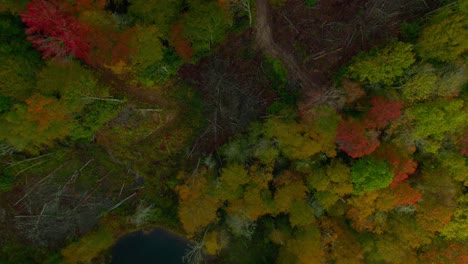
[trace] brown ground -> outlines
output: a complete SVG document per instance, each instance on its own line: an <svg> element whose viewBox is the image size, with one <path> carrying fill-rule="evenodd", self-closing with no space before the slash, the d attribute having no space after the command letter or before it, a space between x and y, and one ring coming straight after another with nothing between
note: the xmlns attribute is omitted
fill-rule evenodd
<svg viewBox="0 0 468 264"><path fill-rule="evenodd" d="M304 89L309 90L319 88L319 84L312 79L313 75L309 75L297 61L295 57L289 52L288 52L275 42L272 35L271 23L272 14L269 5L268 0L256 0L256 20L255 31L256 43L261 50L270 56L277 58L281 60L292 77L300 82Z"/></svg>
<svg viewBox="0 0 468 264"><path fill-rule="evenodd" d="M289 0L281 7L271 7L268 0L256 0L256 40L258 47L266 53L281 60L288 70L291 77L302 82L303 94L308 96L307 101L317 102L325 100L311 97L323 97L333 86L331 78L338 68L345 64L359 51L366 50L383 43L397 36L401 22L429 11L431 6L427 6L424 1L412 0L364 0L318 0L316 7L307 7L304 0ZM431 5L430 1L426 1Z"/></svg>

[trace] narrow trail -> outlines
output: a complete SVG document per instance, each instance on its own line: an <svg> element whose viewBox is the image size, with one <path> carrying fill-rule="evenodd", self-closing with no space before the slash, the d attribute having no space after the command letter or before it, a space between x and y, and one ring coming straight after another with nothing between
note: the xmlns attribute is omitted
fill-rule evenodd
<svg viewBox="0 0 468 264"><path fill-rule="evenodd" d="M292 78L300 82L305 91L317 90L321 87L311 80L302 67L297 62L293 55L287 52L278 45L274 40L272 35L271 22L270 20L272 16L268 1L269 0L256 0L256 18L255 33L257 45L267 54L282 61Z"/></svg>

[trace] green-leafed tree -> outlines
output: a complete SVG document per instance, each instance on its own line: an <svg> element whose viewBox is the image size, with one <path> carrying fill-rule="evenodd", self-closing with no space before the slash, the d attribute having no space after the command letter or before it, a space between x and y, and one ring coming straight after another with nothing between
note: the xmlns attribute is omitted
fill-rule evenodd
<svg viewBox="0 0 468 264"><path fill-rule="evenodd" d="M182 0L151 1L139 0L131 0L128 10L129 15L134 17L145 24L150 25L154 24L155 26L159 28L161 32L166 40L171 25L177 18L181 9Z"/></svg>
<svg viewBox="0 0 468 264"><path fill-rule="evenodd" d="M287 240L284 246L280 248L279 256L276 263L281 264L294 264L292 263L301 264L318 264L324 262L324 253L322 247L320 229L313 225L309 225L297 229L294 233L292 237Z"/></svg>
<svg viewBox="0 0 468 264"><path fill-rule="evenodd" d="M222 169L220 180L220 186L218 192L219 192L218 196L223 200L233 200L243 197L244 187L243 185L247 184L250 180L249 176L243 165L232 164Z"/></svg>
<svg viewBox="0 0 468 264"><path fill-rule="evenodd" d="M374 49L367 53L362 53L358 55L353 59L353 63L347 68L348 75L352 78L364 82L368 82L372 84L377 84L381 83L387 85L393 84L397 78L403 75L405 70L415 62L415 56L413 52L413 47L411 44L400 42L394 42L381 49Z"/></svg>
<svg viewBox="0 0 468 264"><path fill-rule="evenodd" d="M288 182L282 186L278 187L274 195L274 201L276 208L278 214L283 212L287 213L291 210L291 205L296 201L305 201L307 194L307 188L301 180L294 180L296 181ZM289 176L284 176L287 177Z"/></svg>
<svg viewBox="0 0 468 264"><path fill-rule="evenodd" d="M390 185L393 179L393 175L388 164L384 162L376 161L371 158L367 157L360 159L353 164L351 172L351 181L354 187L354 194L360 194L371 191L384 188Z"/></svg>
<svg viewBox="0 0 468 264"><path fill-rule="evenodd" d="M309 188L316 191L315 197L324 209L328 209L334 205L340 198L352 193L353 191L353 186L350 181L350 168L340 160L333 160L331 164L315 170L308 176L307 181Z"/></svg>
<svg viewBox="0 0 468 264"><path fill-rule="evenodd" d="M450 134L459 132L466 124L466 120L468 120L468 112L464 106L464 101L460 100L439 100L435 101L417 104L413 107L406 110L406 115L408 119L412 121L412 139L424 150L431 153L437 153L444 141Z"/></svg>
<svg viewBox="0 0 468 264"><path fill-rule="evenodd" d="M435 72L435 70L431 65L427 65L422 67L418 67L416 75L413 76L403 85L402 90L403 99L406 101L411 103L426 100L433 96L434 92L436 89L439 78Z"/></svg>
<svg viewBox="0 0 468 264"><path fill-rule="evenodd" d="M266 137L277 141L281 152L287 157L291 159L306 159L320 152L322 147L320 143L307 134L304 126L294 121L285 120L278 118L270 118L264 125L264 132Z"/></svg>
<svg viewBox="0 0 468 264"><path fill-rule="evenodd" d="M289 220L292 227L299 226L303 226L311 224L315 222L314 210L313 209L305 200L296 200L298 201L293 201L290 206L289 213Z"/></svg>
<svg viewBox="0 0 468 264"><path fill-rule="evenodd" d="M26 104L15 104L9 112L0 115L1 124L0 129L0 140L4 140L17 149L21 151L26 151L35 154L41 149L45 147L54 145L55 140L64 138L69 134L71 116L67 110L67 106L62 102L53 97L47 97L36 94L26 100Z"/></svg>
<svg viewBox="0 0 468 264"><path fill-rule="evenodd" d="M74 141L82 139L85 140L91 140L97 130L102 127L105 123L113 118L117 115L121 105L117 102L107 101L99 101L99 100L87 105L79 114L77 114L72 124L70 132L70 139Z"/></svg>
<svg viewBox="0 0 468 264"><path fill-rule="evenodd" d="M466 37L468 34L468 22L466 18L468 11L468 6L465 1L460 1L459 3L445 7L433 16L428 24L423 29L418 41L418 55L424 59L433 59L444 62L453 61L468 50L468 40Z"/></svg>
<svg viewBox="0 0 468 264"><path fill-rule="evenodd" d="M216 45L220 43L224 38L228 29L229 29L231 21L231 16L222 9L216 1L188 0L189 10L186 14L182 22L182 25L184 29L184 35L191 43L192 48L197 57L201 57L212 51Z"/></svg>
<svg viewBox="0 0 468 264"><path fill-rule="evenodd" d="M431 65L427 64L422 66L416 67L410 71L415 72L415 73L402 87L402 92L403 100L411 104L423 101L432 100L439 98L452 98L458 96L464 83L467 81L466 68L463 64L455 64L445 70L435 68Z"/></svg>
<svg viewBox="0 0 468 264"><path fill-rule="evenodd" d="M467 226L468 212L468 195L466 194L458 198L458 207L455 211L450 222L442 228L441 234L448 239L451 240L468 241L468 230Z"/></svg>
<svg viewBox="0 0 468 264"><path fill-rule="evenodd" d="M20 18L8 13L0 13L0 62L0 93L5 96L14 98L17 100L23 100L30 96L35 87L36 73L41 66L40 53L32 48L30 42L26 40L25 30Z"/></svg>
<svg viewBox="0 0 468 264"><path fill-rule="evenodd" d="M108 96L108 91L106 88L98 86L98 80L91 71L85 68L77 61L70 61L65 63L52 61L48 61L45 67L39 73L37 79L37 89L41 94L58 98L65 103L68 110L68 112L80 112L88 103L93 102L96 98Z"/></svg>
<svg viewBox="0 0 468 264"><path fill-rule="evenodd" d="M163 58L163 47L160 38L163 36L157 26L152 25L148 26L143 26L137 25L135 28L135 34L134 39L132 44L136 52L131 55L132 61L132 67L135 72L139 73L150 66L160 62Z"/></svg>
<svg viewBox="0 0 468 264"><path fill-rule="evenodd" d="M306 128L310 137L316 140L321 146L321 151L325 153L329 157L336 157L336 147L335 143L336 133L338 126L339 122L341 118L334 108L327 106L321 106L314 109L310 115L312 120L306 120L310 117L305 117Z"/></svg>

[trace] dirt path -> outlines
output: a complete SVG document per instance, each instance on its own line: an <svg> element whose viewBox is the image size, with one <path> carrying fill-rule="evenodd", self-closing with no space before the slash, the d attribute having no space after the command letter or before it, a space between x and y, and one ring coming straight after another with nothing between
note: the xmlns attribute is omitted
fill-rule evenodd
<svg viewBox="0 0 468 264"><path fill-rule="evenodd" d="M108 69L100 68L99 70L101 73L101 81L106 84L110 86L111 90L115 93L124 95L132 103L143 103L155 108L160 108L165 110L172 109L176 109L176 106L171 102L161 96L160 92L153 90L149 88L145 88L130 86L128 83L121 79L109 70Z"/></svg>
<svg viewBox="0 0 468 264"><path fill-rule="evenodd" d="M315 90L320 89L319 85L313 82L291 54L280 47L273 39L271 27L271 11L267 0L256 0L256 19L255 32L257 45L268 55L281 60L292 78L298 80L306 91Z"/></svg>

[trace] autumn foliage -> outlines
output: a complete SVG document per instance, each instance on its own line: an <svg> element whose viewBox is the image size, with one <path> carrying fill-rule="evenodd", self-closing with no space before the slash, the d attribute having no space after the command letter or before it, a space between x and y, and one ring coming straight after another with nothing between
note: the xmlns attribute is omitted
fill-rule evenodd
<svg viewBox="0 0 468 264"><path fill-rule="evenodd" d="M373 130L367 130L364 124L356 120L349 119L341 122L338 126L336 141L340 148L350 156L354 158L357 158L369 155L376 150L380 143L378 139L380 132Z"/></svg>
<svg viewBox="0 0 468 264"><path fill-rule="evenodd" d="M401 102L397 102L383 97L372 97L370 100L372 106L367 115L365 122L368 128L374 128L381 129L385 127L392 121L398 119L401 115L401 110L403 106Z"/></svg>
<svg viewBox="0 0 468 264"><path fill-rule="evenodd" d="M189 41L183 37L184 35L184 30L183 26L179 23L175 23L171 28L171 30L169 34L169 41L170 43L174 48L179 56L185 60L190 60L193 56L193 52Z"/></svg>
<svg viewBox="0 0 468 264"><path fill-rule="evenodd" d="M20 14L22 20L27 26L26 34L29 35L28 39L37 50L41 51L44 59L49 58L58 58L62 59L71 56L88 61L89 45L82 37L86 34L86 30L68 10L67 4L57 2L37 0L35 0L27 4L25 11Z"/></svg>
<svg viewBox="0 0 468 264"><path fill-rule="evenodd" d="M34 121L38 122L38 128L39 132L41 132L49 127L51 123L58 122L69 119L69 117L64 109L59 105L55 99L46 97L36 94L29 98L25 102L28 107L28 111L26 115L27 120Z"/></svg>
<svg viewBox="0 0 468 264"><path fill-rule="evenodd" d="M422 193L416 189L412 188L409 184L410 183L404 182L406 183L399 184L394 190L395 200L395 204L399 206L402 206L414 204L418 202L421 198L422 197Z"/></svg>
<svg viewBox="0 0 468 264"><path fill-rule="evenodd" d="M447 263L460 264L464 264L468 262L468 250L467 246L462 244L456 243L443 243L445 244L438 243L430 246L433 246L427 251L421 254L420 257L421 263L426 263L443 264Z"/></svg>
<svg viewBox="0 0 468 264"><path fill-rule="evenodd" d="M406 179L409 175L413 174L416 170L418 163L411 158L408 153L404 153L401 149L396 146L388 144L384 144L376 151L375 155L378 160L385 161L391 165L391 170L394 174L393 181L389 187L394 188L400 183Z"/></svg>
<svg viewBox="0 0 468 264"><path fill-rule="evenodd" d="M460 150L460 153L465 156L468 156L468 133L465 133L457 142L459 146Z"/></svg>

